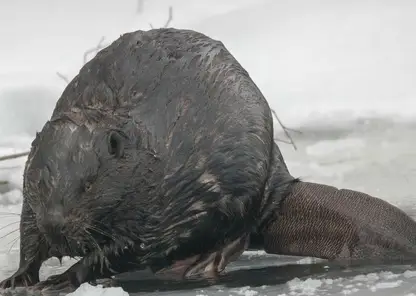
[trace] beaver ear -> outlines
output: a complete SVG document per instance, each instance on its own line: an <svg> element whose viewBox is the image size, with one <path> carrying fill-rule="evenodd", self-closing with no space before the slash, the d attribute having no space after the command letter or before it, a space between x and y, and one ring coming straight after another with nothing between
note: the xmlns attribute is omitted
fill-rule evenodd
<svg viewBox="0 0 416 296"><path fill-rule="evenodd" d="M113 131L109 133L108 140L108 150L110 154L118 158L120 158L123 156L124 152L124 144L123 137L118 133Z"/></svg>

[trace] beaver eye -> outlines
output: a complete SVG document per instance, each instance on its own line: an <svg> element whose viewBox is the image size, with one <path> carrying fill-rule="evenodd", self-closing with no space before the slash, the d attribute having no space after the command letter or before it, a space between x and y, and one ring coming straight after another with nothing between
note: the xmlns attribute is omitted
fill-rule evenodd
<svg viewBox="0 0 416 296"><path fill-rule="evenodd" d="M112 132L109 134L108 143L108 150L110 154L118 158L122 157L124 152L124 146L122 137L117 133L116 132Z"/></svg>

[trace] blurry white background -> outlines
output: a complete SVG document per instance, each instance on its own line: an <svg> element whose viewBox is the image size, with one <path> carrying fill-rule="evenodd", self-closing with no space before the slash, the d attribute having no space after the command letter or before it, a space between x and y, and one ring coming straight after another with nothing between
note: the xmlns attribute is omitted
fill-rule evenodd
<svg viewBox="0 0 416 296"><path fill-rule="evenodd" d="M222 41L249 72L283 120L289 125L299 124L318 116L327 116L334 111L342 112L344 118L359 114L413 116L416 90L416 39L415 2L410 0L311 0L212 0L208 1L168 0L144 0L143 11L138 13L136 0L111 1L107 0L85 0L62 1L40 0L17 0L2 2L0 12L0 35L1 39L0 70L0 81L1 101L7 100L11 91L18 97L27 97L33 87L38 87L32 101L55 101L66 84L54 74L58 71L72 78L82 65L84 51L96 45L102 36L106 37L105 42L111 42L124 32L141 29L149 30L149 23L156 27L161 26L166 22L169 6L173 6L174 14L171 26L198 30ZM1 130L6 130L4 121L20 121L18 117L2 117ZM41 87L51 94L41 94ZM40 108L34 113L41 113L46 108ZM50 114L50 108L44 112Z"/></svg>
<svg viewBox="0 0 416 296"><path fill-rule="evenodd" d="M286 144L280 144L292 174L316 181L365 191L383 198L397 205L412 209L415 200L416 132L416 1L408 0L155 0L144 0L142 11L138 11L138 0L80 0L62 1L52 0L13 0L0 3L0 156L28 150L35 132L41 128L50 115L66 83L56 75L56 71L72 79L82 65L84 52L96 45L104 35L106 45L125 32L150 29L149 22L155 27L163 26L167 19L169 6L173 6L173 19L170 26L197 30L223 42L247 70L284 123L304 133L293 133L298 151ZM0 162L0 182L7 181L8 187L0 185L0 202L6 211L20 212L22 170L25 158ZM17 258L13 256L10 271L14 270ZM282 138L280 126L276 124L277 137ZM4 244L6 250L11 244Z"/></svg>

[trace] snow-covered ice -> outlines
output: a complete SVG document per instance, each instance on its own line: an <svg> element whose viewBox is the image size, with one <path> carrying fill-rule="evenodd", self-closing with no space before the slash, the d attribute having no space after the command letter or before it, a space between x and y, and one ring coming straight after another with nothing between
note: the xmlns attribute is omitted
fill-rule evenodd
<svg viewBox="0 0 416 296"><path fill-rule="evenodd" d="M139 16L136 11L137 0L119 2L106 0L39 1L20 0L0 4L0 37L3 41L0 52L0 155L27 151L35 134L49 117L66 83L56 75L57 70L71 79L81 67L83 51L94 46L103 35L107 44L126 31L149 28L149 21L155 26L165 23L169 4L174 10L173 26L198 30L222 41L249 72L281 119L287 126L301 130L303 134L294 134L298 150L294 151L291 146L281 143L280 146L292 174L308 180L368 192L402 208L416 219L415 195L416 181L416 51L416 2L404 0L319 0L212 0L208 1L162 0L144 1L144 11ZM171 287L163 282L154 283L138 277L136 288L130 295L278 295L283 296L318 295L385 295L416 296L416 266L389 266L348 270L334 269L315 259L267 255L263 252L248 251L228 268L230 275L221 285L210 287ZM0 280L14 272L18 264L18 226L22 196L21 192L24 157L0 162ZM104 288L84 284L71 296L128 295L122 288ZM47 261L41 269L41 278L61 272L75 262L66 258L61 266L56 258ZM276 124L277 138L285 138Z"/></svg>
<svg viewBox="0 0 416 296"><path fill-rule="evenodd" d="M126 296L130 295L121 288L117 287L117 288L113 287L109 288L103 288L102 285L92 286L90 284L86 283L80 286L75 292L68 294L68 296L82 296L86 295L91 296Z"/></svg>

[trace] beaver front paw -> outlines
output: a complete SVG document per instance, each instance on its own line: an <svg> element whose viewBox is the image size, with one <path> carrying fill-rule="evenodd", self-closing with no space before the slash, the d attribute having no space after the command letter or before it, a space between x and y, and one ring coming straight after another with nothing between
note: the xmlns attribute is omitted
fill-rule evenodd
<svg viewBox="0 0 416 296"><path fill-rule="evenodd" d="M34 291L40 291L42 295L56 295L67 294L75 291L80 285L75 278L72 277L70 273L62 273L64 274L55 275L51 276L47 279L38 283L32 287L28 288ZM102 279L91 282L92 285L100 285L104 287L104 288L109 287L113 287L114 283L112 279Z"/></svg>
<svg viewBox="0 0 416 296"><path fill-rule="evenodd" d="M62 274L56 275L51 276L43 281L39 282L28 289L35 291L41 291L41 295L46 294L52 293L57 295L61 293L67 294L75 291L78 286L72 282L70 276L66 272Z"/></svg>
<svg viewBox="0 0 416 296"><path fill-rule="evenodd" d="M28 287L33 285L39 282L39 277L40 276L29 273L27 269L23 268L19 268L14 274L0 283L0 288L4 289L8 288L23 287Z"/></svg>

